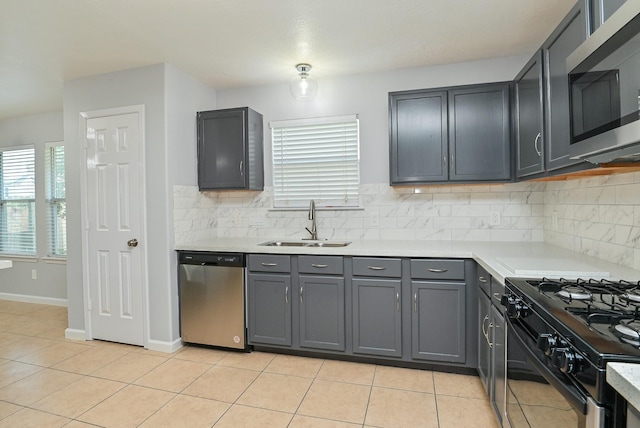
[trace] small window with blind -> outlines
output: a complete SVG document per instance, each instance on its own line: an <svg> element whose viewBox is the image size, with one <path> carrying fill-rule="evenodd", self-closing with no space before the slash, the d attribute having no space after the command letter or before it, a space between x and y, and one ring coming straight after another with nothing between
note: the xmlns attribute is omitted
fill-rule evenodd
<svg viewBox="0 0 640 428"><path fill-rule="evenodd" d="M32 256L36 254L35 200L35 151L33 147L22 147L18 148L0 148L0 253L16 255L25 255Z"/></svg>
<svg viewBox="0 0 640 428"><path fill-rule="evenodd" d="M48 250L47 255L50 257L66 257L67 252L66 241L66 210L65 187L65 155L63 143L47 143L45 146L45 169L46 191L47 221L47 230Z"/></svg>
<svg viewBox="0 0 640 428"><path fill-rule="evenodd" d="M309 206L309 200L314 199L318 207L344 209L360 207L359 188L359 123L356 115L280 121L270 122L272 133L274 208L305 208Z"/></svg>

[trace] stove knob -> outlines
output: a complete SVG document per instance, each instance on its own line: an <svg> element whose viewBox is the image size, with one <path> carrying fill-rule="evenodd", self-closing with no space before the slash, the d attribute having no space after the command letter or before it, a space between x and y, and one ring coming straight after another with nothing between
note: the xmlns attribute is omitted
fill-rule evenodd
<svg viewBox="0 0 640 428"><path fill-rule="evenodd" d="M579 354L568 348L564 348L559 350L557 357L558 358L554 358L554 363L563 373L570 374L576 374L580 372L584 369L584 358Z"/></svg>
<svg viewBox="0 0 640 428"><path fill-rule="evenodd" d="M506 300L506 306L507 314L510 318L515 319L524 318L529 315L529 309L523 301L519 298L515 296L509 296Z"/></svg>
<svg viewBox="0 0 640 428"><path fill-rule="evenodd" d="M557 348L558 344L557 338L552 334L540 334L538 338L537 343L538 348L544 352L546 356L551 356L555 348Z"/></svg>

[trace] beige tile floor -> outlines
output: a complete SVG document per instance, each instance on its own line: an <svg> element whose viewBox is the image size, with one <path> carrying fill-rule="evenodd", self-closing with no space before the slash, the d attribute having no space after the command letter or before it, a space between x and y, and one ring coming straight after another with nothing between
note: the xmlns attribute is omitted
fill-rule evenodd
<svg viewBox="0 0 640 428"><path fill-rule="evenodd" d="M63 339L67 316L64 308L0 300L0 427L119 427L290 427L294 428L351 427L468 427L481 428L498 426L478 377L470 376L256 352L248 354L222 351L188 346L173 354L162 354L137 347L98 341L78 342Z"/></svg>

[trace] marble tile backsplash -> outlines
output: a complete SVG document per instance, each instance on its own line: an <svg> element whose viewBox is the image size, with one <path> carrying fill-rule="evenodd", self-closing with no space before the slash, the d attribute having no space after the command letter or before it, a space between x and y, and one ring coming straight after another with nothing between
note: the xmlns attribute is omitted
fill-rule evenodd
<svg viewBox="0 0 640 428"><path fill-rule="evenodd" d="M640 271L640 171L607 176L598 176L580 179L547 183L544 198L544 240L549 243L564 247L580 253L590 255L632 268Z"/></svg>
<svg viewBox="0 0 640 428"><path fill-rule="evenodd" d="M484 185L447 185L412 188L396 188L382 183L361 185L361 210L319 210L316 217L319 237L323 239L382 239L479 241L543 241L543 227L545 183L527 183ZM306 238L309 234L304 230L308 223L306 211L278 211L272 209L272 187L262 192L239 191L235 192L199 192L196 186L174 186L175 239L178 244L200 239L223 237ZM499 213L500 224L490 224L490 213Z"/></svg>

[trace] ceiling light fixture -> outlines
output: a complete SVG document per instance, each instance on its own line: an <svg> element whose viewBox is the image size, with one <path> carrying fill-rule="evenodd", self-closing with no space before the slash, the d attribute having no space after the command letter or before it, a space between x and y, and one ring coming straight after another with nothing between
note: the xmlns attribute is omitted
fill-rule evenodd
<svg viewBox="0 0 640 428"><path fill-rule="evenodd" d="M301 63L296 65L296 68L298 72L298 76L294 77L290 82L289 86L292 96L299 101L309 101L313 100L317 93L318 87L317 82L309 77L309 72L312 67L308 64Z"/></svg>

